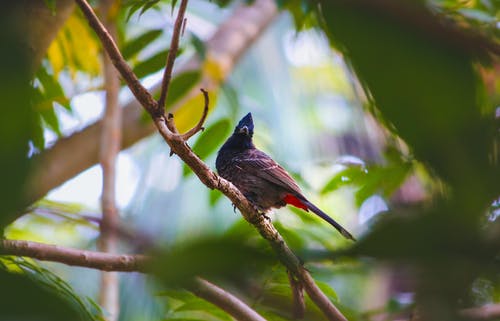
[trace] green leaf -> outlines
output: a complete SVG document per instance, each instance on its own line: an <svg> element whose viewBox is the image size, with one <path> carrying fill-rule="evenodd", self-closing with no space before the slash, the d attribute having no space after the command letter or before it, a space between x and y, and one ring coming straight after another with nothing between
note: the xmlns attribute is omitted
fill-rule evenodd
<svg viewBox="0 0 500 321"><path fill-rule="evenodd" d="M194 48L197 54L201 61L204 61L206 58L206 46L204 41L194 34L191 34L190 37L190 41Z"/></svg>
<svg viewBox="0 0 500 321"><path fill-rule="evenodd" d="M133 14L140 9L141 9L139 16L140 16L146 11L158 3L159 3L160 0L128 0L125 5L130 7L127 15L126 20L128 21Z"/></svg>
<svg viewBox="0 0 500 321"><path fill-rule="evenodd" d="M44 0L46 6L50 9L52 14L55 15L56 13L56 0Z"/></svg>
<svg viewBox="0 0 500 321"><path fill-rule="evenodd" d="M63 135L62 134L60 130L59 120L58 119L56 115L55 110L54 108L48 108L50 109L45 109L41 111L40 112L40 116L41 114L43 120L47 123L48 127L53 131L59 136Z"/></svg>
<svg viewBox="0 0 500 321"><path fill-rule="evenodd" d="M166 50L159 52L150 57L145 60L138 63L133 69L134 72L138 78L142 78L162 69L165 66L167 54L168 54L169 50Z"/></svg>
<svg viewBox="0 0 500 321"><path fill-rule="evenodd" d="M320 192L322 194L326 194L334 191L341 187L350 184L355 184L359 182L366 174L365 169L359 166L351 166L341 171L331 178L323 187Z"/></svg>
<svg viewBox="0 0 500 321"><path fill-rule="evenodd" d="M34 147L39 150L37 151L42 151L45 147L45 142L44 131L41 118L37 121L35 126L34 127L34 131L32 136L32 140Z"/></svg>
<svg viewBox="0 0 500 321"><path fill-rule="evenodd" d="M67 110L71 112L71 108L70 101L66 96L58 80L54 75L49 74L45 68L42 65L37 72L36 77L40 82L43 89L40 93L44 99L38 103L42 105L52 106L52 102L57 102ZM39 111L40 110L45 108L38 107Z"/></svg>
<svg viewBox="0 0 500 321"><path fill-rule="evenodd" d="M230 120L225 118L218 121L204 131L197 140L193 147L193 151L202 159L204 159L216 150L227 137L226 137L231 127ZM183 175L186 176L190 174L191 170L185 164L184 166Z"/></svg>
<svg viewBox="0 0 500 321"><path fill-rule="evenodd" d="M150 30L130 40L125 43L122 49L122 54L125 59L128 60L134 57L141 51L155 40L162 34L163 30L159 29L153 29L155 30Z"/></svg>
<svg viewBox="0 0 500 321"><path fill-rule="evenodd" d="M172 0L171 3L171 15L173 15L174 9L177 2L177 0Z"/></svg>
<svg viewBox="0 0 500 321"><path fill-rule="evenodd" d="M170 105L177 101L177 100L181 98L201 79L201 71L197 70L193 70L191 71L187 71L180 74L173 78L169 88L168 97L167 96L168 104Z"/></svg>

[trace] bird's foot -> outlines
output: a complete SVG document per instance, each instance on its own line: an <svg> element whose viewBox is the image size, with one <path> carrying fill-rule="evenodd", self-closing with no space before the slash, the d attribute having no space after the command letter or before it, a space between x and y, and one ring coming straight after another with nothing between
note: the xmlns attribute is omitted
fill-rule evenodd
<svg viewBox="0 0 500 321"><path fill-rule="evenodd" d="M235 205L237 204L232 203L234 213L236 213L237 206Z"/></svg>
<svg viewBox="0 0 500 321"><path fill-rule="evenodd" d="M269 222L271 222L272 221L270 217L265 213L261 213L262 216Z"/></svg>

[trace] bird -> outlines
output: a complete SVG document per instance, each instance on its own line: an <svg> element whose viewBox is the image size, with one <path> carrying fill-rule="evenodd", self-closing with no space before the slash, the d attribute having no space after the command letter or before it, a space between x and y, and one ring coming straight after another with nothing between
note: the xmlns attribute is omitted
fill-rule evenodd
<svg viewBox="0 0 500 321"><path fill-rule="evenodd" d="M252 115L249 113L239 121L232 134L219 149L216 160L216 168L219 175L233 184L260 212L265 213L272 208L280 208L287 205L291 205L307 212L311 211L331 225L346 238L355 241L355 237L333 219L307 199L296 182L285 169L264 152L256 148L253 142L254 126Z"/></svg>

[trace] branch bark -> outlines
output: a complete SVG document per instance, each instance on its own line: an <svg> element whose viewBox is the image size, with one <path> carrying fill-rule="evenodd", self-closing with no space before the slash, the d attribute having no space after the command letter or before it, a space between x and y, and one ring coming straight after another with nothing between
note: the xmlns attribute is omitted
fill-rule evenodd
<svg viewBox="0 0 500 321"><path fill-rule="evenodd" d="M116 160L120 150L121 134L121 109L118 103L118 97L120 86L119 76L107 54L103 52L104 86L106 95L105 100L105 110L103 118L103 129L101 137L100 154L100 162L102 170L102 192L101 197L102 219L100 226L100 236L98 244L99 250L104 252L115 253L117 249L117 235L115 227L119 224L118 210L116 204ZM101 280L98 300L100 305L108 312L107 317L107 321L114 321L118 320L120 311L119 292L119 281L117 272L101 272ZM101 0L100 8L103 22L112 38L116 39L117 32L115 23L116 17L113 8L117 3L113 0Z"/></svg>
<svg viewBox="0 0 500 321"><path fill-rule="evenodd" d="M96 269L104 271L133 272L146 272L148 263L150 259L143 255L137 255L113 254L75 249L54 245L44 244L35 242L18 240L7 240L5 239L0 241L0 255L12 255L29 257L44 261L59 262L67 265L84 267Z"/></svg>
<svg viewBox="0 0 500 321"><path fill-rule="evenodd" d="M265 321L264 318L236 297L230 294L224 290L205 280L200 278L196 278L193 283L193 285L190 289L195 295L219 307L239 321Z"/></svg>

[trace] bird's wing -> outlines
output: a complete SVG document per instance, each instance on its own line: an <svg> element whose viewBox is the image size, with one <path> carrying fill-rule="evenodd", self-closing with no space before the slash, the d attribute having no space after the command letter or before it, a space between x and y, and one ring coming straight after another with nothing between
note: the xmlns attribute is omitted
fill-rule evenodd
<svg viewBox="0 0 500 321"><path fill-rule="evenodd" d="M301 190L297 184L284 168L277 163L269 156L263 152L257 149L251 149L239 155L235 161L242 171L249 173L275 184L290 192L301 194Z"/></svg>

